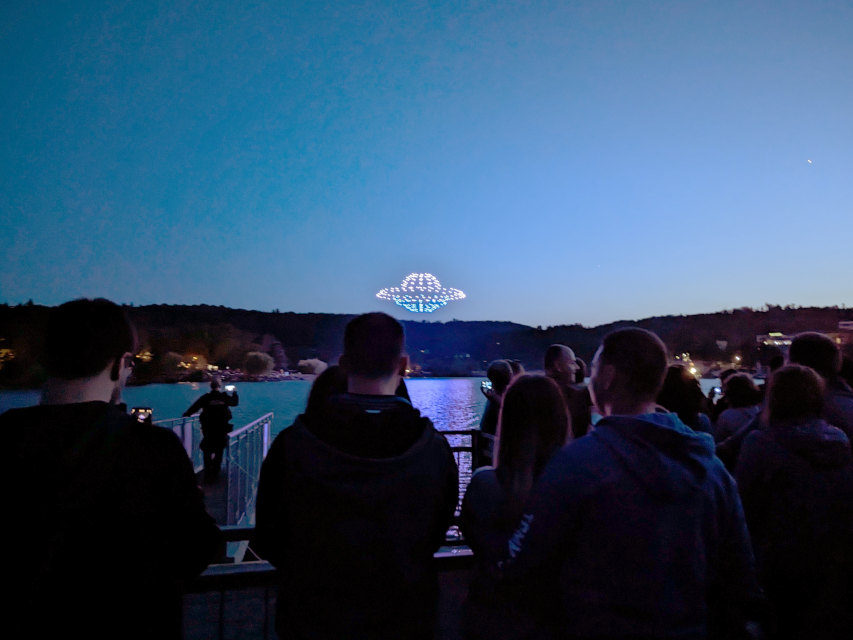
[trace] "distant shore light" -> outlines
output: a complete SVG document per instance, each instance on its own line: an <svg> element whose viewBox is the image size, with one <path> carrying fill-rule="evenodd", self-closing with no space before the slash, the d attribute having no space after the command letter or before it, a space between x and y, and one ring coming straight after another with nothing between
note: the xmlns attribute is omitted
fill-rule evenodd
<svg viewBox="0 0 853 640"><path fill-rule="evenodd" d="M414 272L405 277L399 287L382 288L376 295L377 298L390 301L414 313L430 313L444 306L449 302L463 299L467 296L463 291L453 288L445 288L435 276L429 273L420 273Z"/></svg>

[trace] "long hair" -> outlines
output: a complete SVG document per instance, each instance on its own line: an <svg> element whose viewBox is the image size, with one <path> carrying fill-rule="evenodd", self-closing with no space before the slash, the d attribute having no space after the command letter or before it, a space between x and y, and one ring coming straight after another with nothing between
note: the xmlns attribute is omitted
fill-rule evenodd
<svg viewBox="0 0 853 640"><path fill-rule="evenodd" d="M684 423L690 426L695 426L702 407L702 402L704 398L699 381L682 364L672 364L667 370L663 385L657 397L657 402L666 409L677 414Z"/></svg>
<svg viewBox="0 0 853 640"><path fill-rule="evenodd" d="M752 406L761 403L761 393L750 375L746 373L737 373L726 379L725 386L725 394L731 408L742 408Z"/></svg>
<svg viewBox="0 0 853 640"><path fill-rule="evenodd" d="M809 367L796 364L787 364L773 373L768 383L768 401L764 413L767 422L772 425L799 422L823 416L825 385L819 374Z"/></svg>
<svg viewBox="0 0 853 640"><path fill-rule="evenodd" d="M564 397L556 383L546 376L526 374L518 377L509 386L502 401L497 431L496 474L508 497L509 517L519 517L526 498L534 482L554 453L570 439L571 421Z"/></svg>

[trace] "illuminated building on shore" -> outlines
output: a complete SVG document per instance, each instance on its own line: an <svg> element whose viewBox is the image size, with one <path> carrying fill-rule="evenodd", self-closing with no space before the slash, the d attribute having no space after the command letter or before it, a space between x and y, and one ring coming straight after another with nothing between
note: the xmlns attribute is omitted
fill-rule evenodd
<svg viewBox="0 0 853 640"><path fill-rule="evenodd" d="M780 332L772 332L756 336L756 341L759 345L778 347L784 350L790 347L792 341L796 334L791 335L787 335ZM831 339L839 346L847 344L851 341L851 334L844 332L828 332L820 331ZM840 322L838 328L846 329Z"/></svg>

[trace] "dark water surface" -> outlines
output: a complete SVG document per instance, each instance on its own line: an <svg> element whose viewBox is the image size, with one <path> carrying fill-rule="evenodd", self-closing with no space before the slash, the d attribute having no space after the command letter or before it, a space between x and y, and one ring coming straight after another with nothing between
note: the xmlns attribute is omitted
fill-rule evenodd
<svg viewBox="0 0 853 640"><path fill-rule="evenodd" d="M414 406L431 419L439 430L462 430L477 427L484 408L485 399L479 389L480 377L464 378L413 378L405 381ZM239 428L268 412L274 412L274 434L292 423L296 416L304 410L311 384L307 379L277 382L237 383L240 405L232 409L234 427ZM129 407L144 406L153 408L154 421L180 417L196 398L209 390L208 383L181 383L177 384L155 384L125 389L123 398ZM0 391L0 413L10 408L30 406L39 402L39 390ZM718 380L702 379L701 386L706 395L711 387L719 384Z"/></svg>
<svg viewBox="0 0 853 640"><path fill-rule="evenodd" d="M472 378L414 378L406 381L413 405L432 420L439 430L469 429L478 425L486 401L479 389L481 378ZM234 427L239 428L268 412L275 413L273 430L274 434L292 423L296 416L304 410L311 384L305 380L276 382L237 383L240 405L232 409ZM129 407L140 406L152 407L155 421L179 417L201 395L209 390L208 383L181 383L177 384L155 384L137 387L129 387L124 390L123 399ZM0 391L0 413L11 408L30 406L39 402L39 390Z"/></svg>

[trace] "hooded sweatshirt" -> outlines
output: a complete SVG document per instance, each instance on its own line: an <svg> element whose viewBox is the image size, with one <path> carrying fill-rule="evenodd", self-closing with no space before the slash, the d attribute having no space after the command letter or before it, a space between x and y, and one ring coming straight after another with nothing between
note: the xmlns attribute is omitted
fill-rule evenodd
<svg viewBox="0 0 853 640"><path fill-rule="evenodd" d="M853 616L849 604L853 596L853 548L849 542L853 537L853 462L849 440L843 432L821 419L816 418L796 424L771 424L767 429L752 432L745 440L736 471L745 511L754 544L760 577L779 615L779 627L785 638L853 637Z"/></svg>
<svg viewBox="0 0 853 640"><path fill-rule="evenodd" d="M447 440L402 397L344 395L332 398L318 413L303 415L277 436L262 467L258 492L254 549L280 570L276 629L282 638L415 638L431 636L437 602L437 584L432 555L442 543L458 502L458 470Z"/></svg>
<svg viewBox="0 0 853 640"><path fill-rule="evenodd" d="M563 635L572 638L704 638L724 633L720 628L740 621L759 598L748 534L734 481L715 456L712 436L689 429L673 414L657 413L637 416L609 416L599 421L591 433L565 447L553 458L535 486L520 525L509 542L509 559L502 568L506 579L521 578L540 567L556 563L559 567L560 610L554 616Z"/></svg>

